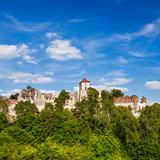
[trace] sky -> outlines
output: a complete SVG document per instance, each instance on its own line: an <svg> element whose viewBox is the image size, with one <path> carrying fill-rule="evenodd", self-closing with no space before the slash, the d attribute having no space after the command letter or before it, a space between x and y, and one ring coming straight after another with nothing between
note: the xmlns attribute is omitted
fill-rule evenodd
<svg viewBox="0 0 160 160"><path fill-rule="evenodd" d="M114 88L120 89L127 95L147 96L149 103L156 102L160 102L160 11L160 1L158 0L83 0L0 0L0 94L5 95L13 93L29 85L44 91L49 92L59 91L63 89L70 91L76 90L77 87L82 78L86 78L91 81L91 85L98 89L106 89L110 90Z"/></svg>

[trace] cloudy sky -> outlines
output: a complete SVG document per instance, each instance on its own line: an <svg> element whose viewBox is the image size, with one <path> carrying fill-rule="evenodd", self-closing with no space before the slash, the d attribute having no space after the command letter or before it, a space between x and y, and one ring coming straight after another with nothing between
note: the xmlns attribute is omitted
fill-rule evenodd
<svg viewBox="0 0 160 160"><path fill-rule="evenodd" d="M144 95L148 98L150 102L160 101L160 1L158 0L83 0L11 0L0 0L0 94L5 94L13 92L19 89L24 88L28 85L44 90L59 90L63 89L72 90L77 86L79 81L84 77L90 80L94 87L107 89L120 88L128 95L136 94L140 96Z"/></svg>

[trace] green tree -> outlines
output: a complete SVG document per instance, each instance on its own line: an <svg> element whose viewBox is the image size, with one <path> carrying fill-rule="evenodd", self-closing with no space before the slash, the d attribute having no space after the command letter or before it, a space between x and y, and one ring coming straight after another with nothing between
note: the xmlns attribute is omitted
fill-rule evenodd
<svg viewBox="0 0 160 160"><path fill-rule="evenodd" d="M108 160L106 159L111 160L109 159L117 160L119 156L120 152L120 144L118 140L119 139L114 138L113 136L109 134L105 135L100 135L98 136L94 134L92 134L89 139L87 145L89 149L90 149L93 154L94 159L97 160Z"/></svg>
<svg viewBox="0 0 160 160"><path fill-rule="evenodd" d="M38 151L38 157L39 159L48 160L53 160L51 159L60 160L69 160L69 156L65 153L62 145L60 145L56 144L49 140L45 142L40 145L39 144Z"/></svg>
<svg viewBox="0 0 160 160"><path fill-rule="evenodd" d="M64 106L65 102L70 98L69 93L64 90L62 90L59 95L57 99L54 101L56 102L55 106L57 110L62 111Z"/></svg>
<svg viewBox="0 0 160 160"><path fill-rule="evenodd" d="M87 98L88 108L91 115L94 115L96 111L98 111L100 107L99 102L99 92L95 89L90 87L89 89L88 87L87 94L88 97Z"/></svg>
<svg viewBox="0 0 160 160"><path fill-rule="evenodd" d="M138 120L134 117L132 113L128 108L124 107L113 107L110 113L111 119L111 125L113 133L119 138L124 145L131 144L129 143L135 144L139 143L140 139L139 126Z"/></svg>
<svg viewBox="0 0 160 160"><path fill-rule="evenodd" d="M14 140L20 144L30 144L34 142L34 137L30 134L24 130L18 127L11 126L3 130L0 134L2 135L6 135L10 137Z"/></svg>
<svg viewBox="0 0 160 160"><path fill-rule="evenodd" d="M8 98L10 99L14 99L17 100L19 95L19 93L17 93L12 95Z"/></svg>
<svg viewBox="0 0 160 160"><path fill-rule="evenodd" d="M38 128L37 125L36 126L35 132L36 134L36 129L39 129L37 130L39 133L39 130L41 134L39 134L39 139L44 140L49 136L53 134L54 128L54 124L53 126L55 119L54 111L55 113L54 106L50 103L46 103L45 106L46 107L42 110L37 118L36 124L37 124L38 121Z"/></svg>
<svg viewBox="0 0 160 160"><path fill-rule="evenodd" d="M15 107L16 112L17 116L21 117L27 115L34 114L32 115L37 115L38 114L38 110L36 106L29 101L23 102L22 101L18 103Z"/></svg>
<svg viewBox="0 0 160 160"><path fill-rule="evenodd" d="M123 97L124 95L124 94L121 90L117 89L112 89L111 91L111 95L114 97Z"/></svg>
<svg viewBox="0 0 160 160"><path fill-rule="evenodd" d="M151 106L148 106L142 110L141 114L139 118L139 121L141 130L142 138L145 139L146 139L155 144L160 144L160 104L155 104Z"/></svg>
<svg viewBox="0 0 160 160"><path fill-rule="evenodd" d="M24 102L19 102L16 106L15 108L17 116L16 119L16 126L20 127L20 128L24 129L29 133L33 135L38 140L40 139L41 135L40 125L37 119L38 113L39 113L37 107L33 104L32 104L28 101Z"/></svg>
<svg viewBox="0 0 160 160"><path fill-rule="evenodd" d="M34 156L35 148L32 146L28 144L31 143L32 143L32 136L27 133L23 130L19 128L15 127L9 127L0 133L0 160L22 160L20 159L28 160L36 158Z"/></svg>
<svg viewBox="0 0 160 160"><path fill-rule="evenodd" d="M134 149L130 150L129 149L129 153L132 158L132 159L137 160L159 160L160 158L160 145L156 143L156 144L151 142L148 140L147 139L145 140L142 139L140 143L136 145L135 144L132 148Z"/></svg>
<svg viewBox="0 0 160 160"><path fill-rule="evenodd" d="M108 130L110 129L110 116L109 112L107 112L104 110L100 110L99 112L98 110L94 116L94 123L96 132L103 134L105 134L107 131Z"/></svg>
<svg viewBox="0 0 160 160"><path fill-rule="evenodd" d="M46 103L45 106L45 111L47 111L51 113L53 113L55 109L55 106L54 105L50 103Z"/></svg>
<svg viewBox="0 0 160 160"><path fill-rule="evenodd" d="M35 146L28 145L24 145L26 146L22 145L20 146L18 151L20 152L18 153L16 152L15 154L14 152L12 156L14 160L23 160L21 159L26 160L38 160L37 153L37 148L33 147Z"/></svg>
<svg viewBox="0 0 160 160"><path fill-rule="evenodd" d="M113 104L113 97L111 93L107 91L103 90L101 93L101 101L102 109L106 111L108 111L112 108Z"/></svg>
<svg viewBox="0 0 160 160"><path fill-rule="evenodd" d="M9 126L9 125L6 115L4 113L0 112L0 132Z"/></svg>
<svg viewBox="0 0 160 160"><path fill-rule="evenodd" d="M52 124L53 127L52 132L52 136L55 140L56 141L59 143L61 143L71 145L75 143L78 138L77 134L78 135L79 134L78 131L78 121L73 115L73 113L66 109L65 108L62 112L56 111L54 114L54 120Z"/></svg>
<svg viewBox="0 0 160 160"><path fill-rule="evenodd" d="M2 97L0 97L0 112L2 112L7 113L8 111L8 103L7 99L6 99Z"/></svg>

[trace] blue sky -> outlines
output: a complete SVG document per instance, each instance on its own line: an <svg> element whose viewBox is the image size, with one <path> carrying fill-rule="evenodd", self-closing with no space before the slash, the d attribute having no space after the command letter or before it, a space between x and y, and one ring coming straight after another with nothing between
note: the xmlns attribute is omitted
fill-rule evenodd
<svg viewBox="0 0 160 160"><path fill-rule="evenodd" d="M49 91L65 89L70 90L77 86L79 81L84 77L88 78L91 82L92 86L105 89L120 88L128 95L136 94L140 96L144 95L152 102L159 101L160 87L160 9L160 0L154 0L98 0L38 0L40 1L32 0L1 0L0 3L0 94L11 93L28 85L44 90Z"/></svg>

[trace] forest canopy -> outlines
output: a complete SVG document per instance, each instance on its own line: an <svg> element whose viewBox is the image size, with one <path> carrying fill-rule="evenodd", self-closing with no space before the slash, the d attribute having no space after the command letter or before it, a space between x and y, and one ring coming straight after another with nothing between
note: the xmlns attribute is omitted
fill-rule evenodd
<svg viewBox="0 0 160 160"><path fill-rule="evenodd" d="M3 110L0 114L0 160L80 160L154 160L160 159L160 104L155 104L151 106L148 106L142 110L138 118L134 116L129 108L125 107L116 107L113 103L113 97L123 96L123 93L114 91L110 92L102 91L101 95L101 99L99 99L98 90L91 88L87 90L88 98L81 101L76 104L76 108L73 110L64 109L63 107L67 99L69 99L69 94L63 89L56 101L55 106L49 103L46 103L45 107L40 113L37 109L35 105L29 102L19 102L15 108L18 117L14 123L9 123L7 119L6 109L6 104L4 100L0 99L0 106Z"/></svg>

